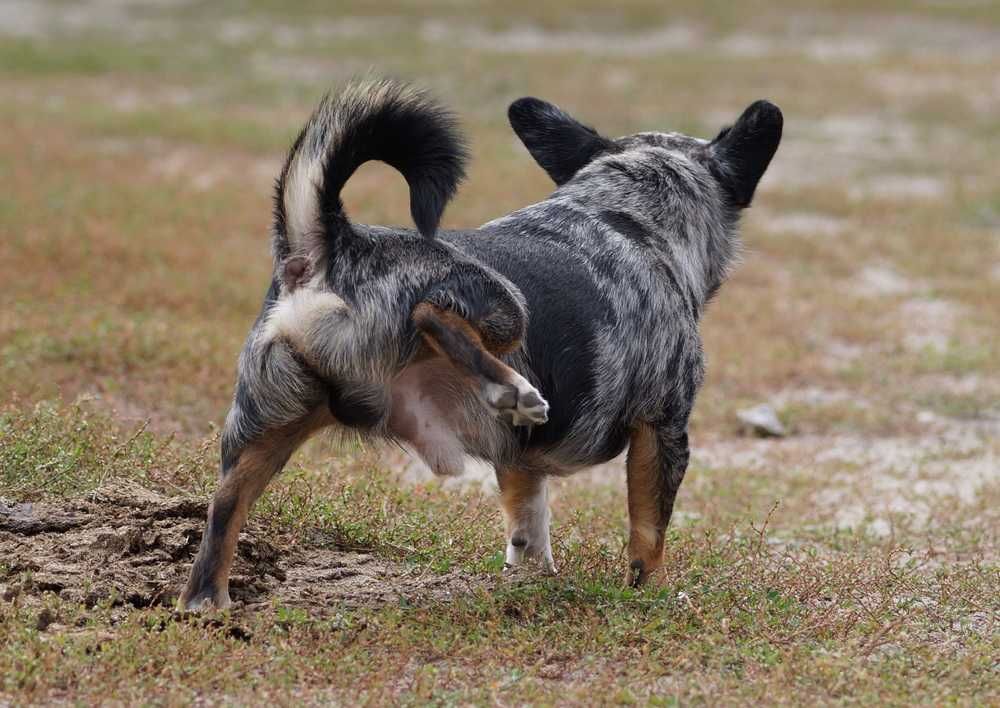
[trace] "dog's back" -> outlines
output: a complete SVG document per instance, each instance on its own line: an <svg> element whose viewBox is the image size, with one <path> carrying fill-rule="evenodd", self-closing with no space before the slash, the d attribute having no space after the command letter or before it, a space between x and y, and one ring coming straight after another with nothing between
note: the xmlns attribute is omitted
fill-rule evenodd
<svg viewBox="0 0 1000 708"><path fill-rule="evenodd" d="M571 469L595 464L615 456L625 447L631 426L638 420L684 428L704 373L698 321L706 302L717 291L737 252L736 229L739 209L752 198L753 186L742 183L731 188L716 176L725 168L716 163L728 146L672 134L643 134L608 141L549 104L528 98L511 106L511 124L557 183L557 191L546 200L489 223L474 234L453 234L447 239L510 278L524 294L531 314L525 348L532 370L553 407L549 423L531 431L530 445L546 452L552 463ZM743 123L765 124L772 149L777 144L775 130L759 112L773 114L768 103L753 106ZM765 150L748 178L755 184L773 153Z"/></svg>

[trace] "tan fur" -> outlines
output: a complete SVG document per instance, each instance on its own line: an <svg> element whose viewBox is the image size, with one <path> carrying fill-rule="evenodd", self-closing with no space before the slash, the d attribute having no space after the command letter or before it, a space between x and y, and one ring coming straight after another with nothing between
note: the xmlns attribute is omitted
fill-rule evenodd
<svg viewBox="0 0 1000 708"><path fill-rule="evenodd" d="M522 524L526 521L525 514L531 502L537 494L544 477L526 470L518 469L505 469L498 477L501 504L503 508L508 536Z"/></svg>
<svg viewBox="0 0 1000 708"><path fill-rule="evenodd" d="M428 347L451 362L460 374L472 382L478 394L497 416L505 416L516 425L528 423L544 423L547 419L548 405L534 387L526 379L496 357L485 347L480 333L470 322L455 313L427 303L421 303L414 308L413 321Z"/></svg>
<svg viewBox="0 0 1000 708"><path fill-rule="evenodd" d="M423 323L433 319L442 325L460 332L486 354L490 356L491 363L495 362L496 367L509 368L493 356L506 354L519 348L522 341L518 340L503 342L484 340L481 332L474 327L470 322L456 313L438 307L429 303L420 303L414 308L413 317L414 322L419 326ZM425 341L438 353L447 356L438 343L424 331Z"/></svg>
<svg viewBox="0 0 1000 708"><path fill-rule="evenodd" d="M627 460L628 509L630 522L630 533L628 547L630 566L628 582L634 584L643 580L662 565L664 542L664 522L659 497L660 484L657 457L657 444L654 429L647 424L640 424L632 432ZM641 578L632 577L631 563L642 561Z"/></svg>
<svg viewBox="0 0 1000 708"><path fill-rule="evenodd" d="M259 497L272 477L279 471L293 451L316 431L331 424L334 420L325 409L316 412L305 421L286 426L263 437L243 450L235 467L226 475L215 494L209 510L208 519L212 519L214 509L227 507L234 499L235 503L222 537L213 579L218 590L214 603L221 610L230 604L228 589L229 577L240 532L252 506ZM182 607L186 606L188 597L186 591L180 601ZM210 522L206 532L210 532L211 526Z"/></svg>

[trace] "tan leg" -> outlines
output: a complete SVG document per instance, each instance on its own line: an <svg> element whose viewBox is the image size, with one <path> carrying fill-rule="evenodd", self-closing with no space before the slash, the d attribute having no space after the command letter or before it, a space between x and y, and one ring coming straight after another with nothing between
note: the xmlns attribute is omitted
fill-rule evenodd
<svg viewBox="0 0 1000 708"><path fill-rule="evenodd" d="M224 609L230 605L229 579L238 537L252 505L261 495L269 481L284 467L294 450L314 432L332 422L332 417L322 409L308 418L263 435L246 445L239 453L234 464L222 472L222 480L209 507L206 529L187 584L178 602L179 608L187 610L198 610L213 607Z"/></svg>
<svg viewBox="0 0 1000 708"><path fill-rule="evenodd" d="M639 424L632 432L627 462L628 507L630 523L630 531L628 547L629 565L626 577L626 584L637 587L662 565L665 532L670 519L677 492L686 470L688 459L688 446L686 432L675 435L647 424Z"/></svg>
<svg viewBox="0 0 1000 708"><path fill-rule="evenodd" d="M506 522L507 542L505 564L511 567L519 565L528 560L539 562L547 572L554 574L556 570L552 553L549 528L550 512L548 506L545 472L529 469L507 468L497 472L502 507Z"/></svg>

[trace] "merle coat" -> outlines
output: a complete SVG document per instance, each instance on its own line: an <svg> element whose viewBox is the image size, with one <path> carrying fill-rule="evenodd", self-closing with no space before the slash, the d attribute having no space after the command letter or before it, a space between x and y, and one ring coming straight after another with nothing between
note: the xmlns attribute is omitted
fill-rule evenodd
<svg viewBox="0 0 1000 708"><path fill-rule="evenodd" d="M534 559L553 572L545 479L609 460L629 447L627 470L630 523L628 583L640 584L661 564L664 534L688 460L687 423L704 370L698 324L706 303L724 281L738 248L737 223L780 142L782 115L772 103L757 101L711 142L674 133L643 133L616 139L603 137L551 104L530 97L514 102L509 111L511 126L558 187L549 198L469 231L438 231L439 218L462 176L466 152L453 117L420 92L390 81L354 83L337 96L324 99L295 142L277 182L273 234L274 274L267 295L240 358L234 402L223 429L221 483L210 508L207 529L180 604L189 608L229 605L228 576L237 535L253 502L301 442L321 428L346 428L409 445L437 474L459 473L468 455L494 464L507 524L507 563ZM340 191L357 166L374 158L398 168L410 186L414 230L354 224L344 212Z"/></svg>

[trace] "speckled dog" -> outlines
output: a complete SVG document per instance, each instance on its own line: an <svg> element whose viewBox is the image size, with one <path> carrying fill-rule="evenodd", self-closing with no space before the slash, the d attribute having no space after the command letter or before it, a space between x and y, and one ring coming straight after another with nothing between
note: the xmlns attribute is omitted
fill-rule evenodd
<svg viewBox="0 0 1000 708"><path fill-rule="evenodd" d="M545 480L612 459L628 445L627 477L630 530L628 582L638 586L662 563L664 535L688 461L687 423L704 371L698 323L706 303L721 285L738 249L736 227L780 141L783 116L772 103L757 101L712 141L655 132L608 140L549 103L527 97L510 105L510 123L529 151L559 187L549 198L471 231L436 232L441 213L463 175L466 151L452 116L420 92L390 81L354 83L336 97L324 99L294 144L276 185L272 282L239 360L235 397L222 436L221 482L210 507L206 531L180 604L187 609L229 605L228 582L237 536L254 501L306 437L327 426L343 426L408 445L439 475L460 472L466 455L494 464L507 526L506 562L512 566L531 558L554 572ZM367 160L382 160L399 170L409 183L415 231L350 223L339 195L352 173Z"/></svg>

